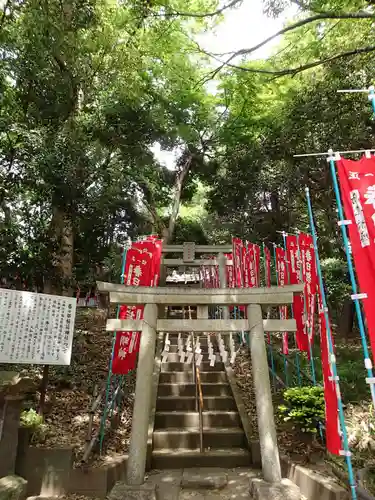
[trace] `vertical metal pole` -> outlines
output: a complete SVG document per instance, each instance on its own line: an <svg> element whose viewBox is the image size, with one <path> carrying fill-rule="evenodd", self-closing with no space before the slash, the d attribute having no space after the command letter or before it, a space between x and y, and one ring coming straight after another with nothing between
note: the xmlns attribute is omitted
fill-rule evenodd
<svg viewBox="0 0 375 500"><path fill-rule="evenodd" d="M289 386L288 367L288 363L285 355L282 351L282 348L280 352L280 353L283 359L284 363L285 383L287 388ZM273 252L276 276L277 286L279 286L279 278L277 266L276 251L276 244L273 244Z"/></svg>
<svg viewBox="0 0 375 500"><path fill-rule="evenodd" d="M114 352L115 345L117 332L115 331L113 335L112 345L111 352L111 357L109 363L108 373L106 386L105 403L102 416L100 428L100 453L102 453L103 444L105 431L105 427L107 415L108 407L108 403L112 373L112 368ZM124 284L126 260L128 246L126 244L123 249L122 259L121 272L120 283ZM117 307L116 317L119 318L120 304Z"/></svg>
<svg viewBox="0 0 375 500"><path fill-rule="evenodd" d="M334 351L327 304L321 267L317 242L317 236L313 216L309 190L308 188L305 188L306 194L310 226L314 244L318 277L321 296L328 340L329 355L333 378L336 384L336 392L337 396L339 420L341 429L344 452L348 470L349 479L349 483L353 500L357 500L357 496L355 478L353 471L347 434L342 400L341 395Z"/></svg>
<svg viewBox="0 0 375 500"><path fill-rule="evenodd" d="M191 332L192 338L192 349L193 354L192 365L193 375L193 379L195 386L195 404L196 410L194 411L199 411L198 398L198 389L196 373L196 369L195 348L196 350L195 343L195 339L194 332Z"/></svg>
<svg viewBox="0 0 375 500"><path fill-rule="evenodd" d="M372 364L367 343L367 339L361 307L359 300L360 299L353 297L354 302L364 356L364 362L367 372L368 378L373 378ZM343 240L351 284L352 288L353 296L358 295L358 288L351 256L350 245L345 224L340 225ZM341 200L335 165L335 160L332 149L328 152L332 155L328 159L329 161L338 211L338 215L340 221L345 219L344 215L343 206ZM373 383L369 383L373 405L373 411L375 411L375 387Z"/></svg>
<svg viewBox="0 0 375 500"><path fill-rule="evenodd" d="M116 398L113 397L116 391L116 384L118 376L117 378L116 374L113 378L112 383L112 399L111 403L110 412L109 418L111 419L113 415L113 413L115 409Z"/></svg>
<svg viewBox="0 0 375 500"><path fill-rule="evenodd" d="M296 337L296 333L294 333L294 337L296 349L296 359L297 375L298 385L301 386L301 382L300 363L299 352ZM286 235L285 231L282 232L284 247L286 258L288 277L288 281L290 285L290 274L288 257L287 250L286 239ZM291 307L291 312L292 318L294 318L293 303Z"/></svg>
<svg viewBox="0 0 375 500"><path fill-rule="evenodd" d="M371 104L373 112L373 118L375 115L375 88L374 86L370 86L369 89L369 93L368 98L371 102Z"/></svg>

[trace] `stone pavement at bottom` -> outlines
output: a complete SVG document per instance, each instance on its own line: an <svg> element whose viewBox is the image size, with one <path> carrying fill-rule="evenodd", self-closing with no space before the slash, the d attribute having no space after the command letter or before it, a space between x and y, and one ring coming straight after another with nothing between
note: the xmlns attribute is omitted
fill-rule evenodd
<svg viewBox="0 0 375 500"><path fill-rule="evenodd" d="M260 471L247 468L225 469L216 469L200 468L198 469L191 469L164 471L153 471L148 474L146 483L152 485L156 485L156 496L157 500L244 500L251 499L250 492L250 478L260 477Z"/></svg>

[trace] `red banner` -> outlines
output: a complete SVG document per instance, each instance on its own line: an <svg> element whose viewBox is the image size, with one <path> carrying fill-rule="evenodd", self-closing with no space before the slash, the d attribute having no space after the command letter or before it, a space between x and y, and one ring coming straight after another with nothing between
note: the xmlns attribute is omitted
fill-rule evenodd
<svg viewBox="0 0 375 500"><path fill-rule="evenodd" d="M260 286L260 248L257 244L247 243L247 249L249 256L249 270L250 274L249 281L249 287L256 287Z"/></svg>
<svg viewBox="0 0 375 500"><path fill-rule="evenodd" d="M288 284L288 280L286 264L285 260L285 252L281 247L276 247L275 252L276 250L276 267L278 286L284 286ZM288 332L283 332L282 353L287 355L289 351L288 346ZM279 311L280 309L280 319L287 319L288 311L286 306L280 306Z"/></svg>
<svg viewBox="0 0 375 500"><path fill-rule="evenodd" d="M212 284L213 288L220 288L220 281L219 272L219 268L216 264L216 266L211 266L211 274Z"/></svg>
<svg viewBox="0 0 375 500"><path fill-rule="evenodd" d="M304 295L302 293L298 295L294 295L292 308L294 317L296 321L297 330L296 331L296 339L298 350L309 352L308 339L305 328L304 313ZM290 284L297 284L301 282L300 273L300 254L297 235L287 235L286 238L287 260L289 280Z"/></svg>
<svg viewBox="0 0 375 500"><path fill-rule="evenodd" d="M334 455L340 455L341 444L340 429L338 415L338 405L336 387L336 383L332 380L333 375L330 363L328 337L325 316L322 306L321 298L319 293L319 312L320 334L320 338L322 365L324 387L325 409L326 444L327 450Z"/></svg>
<svg viewBox="0 0 375 500"><path fill-rule="evenodd" d="M368 158L364 157L357 161L342 159L337 162L338 173L342 200L346 218L350 222L348 226L353 258L358 279L360 293L367 295L361 300L364 309L373 357L375 353L375 157Z"/></svg>
<svg viewBox="0 0 375 500"><path fill-rule="evenodd" d="M265 269L265 283L267 287L270 287L271 285L271 255L270 250L266 247L264 245L264 249Z"/></svg>
<svg viewBox="0 0 375 500"><path fill-rule="evenodd" d="M238 238L232 238L232 246L233 268L233 287L240 288L244 287L245 285L243 254L246 253L246 249L244 245L242 240ZM239 304L238 308L241 312L245 313L245 307ZM232 305L230 308L230 313L237 310ZM237 312L234 316L236 317Z"/></svg>
<svg viewBox="0 0 375 500"><path fill-rule="evenodd" d="M136 242L127 252L124 276L124 283L128 286L156 286L159 280L162 243L153 239ZM116 337L113 355L112 366L112 373L118 375L124 375L135 368L140 340L140 332L117 332ZM121 305L119 313L119 319L143 319L144 305L134 306Z"/></svg>
<svg viewBox="0 0 375 500"><path fill-rule="evenodd" d="M233 261L233 255L231 254L225 254L226 259L232 261L232 265L227 265L226 267L227 287L230 288L234 288L235 286L235 277Z"/></svg>
<svg viewBox="0 0 375 500"><path fill-rule="evenodd" d="M248 249L246 245L242 245L242 259L243 279L243 286L246 288L250 287L250 266L248 253Z"/></svg>
<svg viewBox="0 0 375 500"><path fill-rule="evenodd" d="M218 266L216 265L210 265L208 266L202 266L201 271L201 278L203 283L203 287L206 288L218 288L220 287L219 282L219 275ZM214 259L214 256L210 256L206 258L209 260Z"/></svg>
<svg viewBox="0 0 375 500"><path fill-rule="evenodd" d="M256 274L256 286L259 287L260 287L261 282L260 281L260 270L261 258L260 260L261 254L261 250L259 246L258 245L254 245L255 264Z"/></svg>
<svg viewBox="0 0 375 500"><path fill-rule="evenodd" d="M200 276L203 286L203 288L212 288L211 280L211 276L209 268L209 266L201 266L200 272Z"/></svg>
<svg viewBox="0 0 375 500"><path fill-rule="evenodd" d="M271 255L270 251L267 247L263 245L264 262L265 274L265 285L268 287L272 286L271 285ZM269 332L267 332L267 341L269 345L271 342L271 337Z"/></svg>
<svg viewBox="0 0 375 500"><path fill-rule="evenodd" d="M287 235L286 238L287 263L288 267L288 273L290 281L290 284L298 284L300 281L300 264L298 244L297 237L296 235Z"/></svg>
<svg viewBox="0 0 375 500"><path fill-rule="evenodd" d="M301 350L305 350L309 353L309 341L312 346L313 341L314 327L314 319L316 300L316 294L318 283L317 271L316 266L315 251L312 236L307 234L301 233L298 238L298 243L300 251L302 272L302 277L304 285L305 305L306 318L305 319L305 331L303 340L305 348Z"/></svg>
<svg viewBox="0 0 375 500"><path fill-rule="evenodd" d="M152 262L152 267L150 273L150 286L158 286L160 278L160 266L162 255L162 241L155 238L155 236L148 237L148 241L154 241L154 248Z"/></svg>
<svg viewBox="0 0 375 500"><path fill-rule="evenodd" d="M243 243L241 239L237 238L232 238L232 246L233 250L232 251L233 258L234 278L235 286L239 288L244 287L242 260L243 247Z"/></svg>

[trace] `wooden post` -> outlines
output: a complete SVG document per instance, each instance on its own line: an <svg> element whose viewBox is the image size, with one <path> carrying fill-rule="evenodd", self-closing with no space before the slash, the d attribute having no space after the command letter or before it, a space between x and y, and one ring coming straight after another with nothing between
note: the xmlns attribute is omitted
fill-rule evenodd
<svg viewBox="0 0 375 500"><path fill-rule="evenodd" d="M40 389L40 395L38 411L39 415L43 416L44 415L45 407L45 401L47 392L49 375L49 365L44 365Z"/></svg>

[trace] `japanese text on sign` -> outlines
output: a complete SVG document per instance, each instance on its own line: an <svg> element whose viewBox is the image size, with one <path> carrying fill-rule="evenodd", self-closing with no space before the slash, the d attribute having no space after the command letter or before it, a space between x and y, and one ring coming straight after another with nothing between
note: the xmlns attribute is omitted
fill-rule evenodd
<svg viewBox="0 0 375 500"><path fill-rule="evenodd" d="M7 363L18 363L56 365L70 365L76 308L76 297L65 297L4 289L0 289L0 362Z"/></svg>
<svg viewBox="0 0 375 500"><path fill-rule="evenodd" d="M365 247L370 245L370 240L368 231L362 207L358 190L352 190L350 193L350 197L353 209L355 220L357 225L360 238L361 246ZM374 196L371 191L371 195L364 195L367 200L364 204L372 204L374 201ZM375 187L375 186L369 186L368 191L371 187Z"/></svg>

